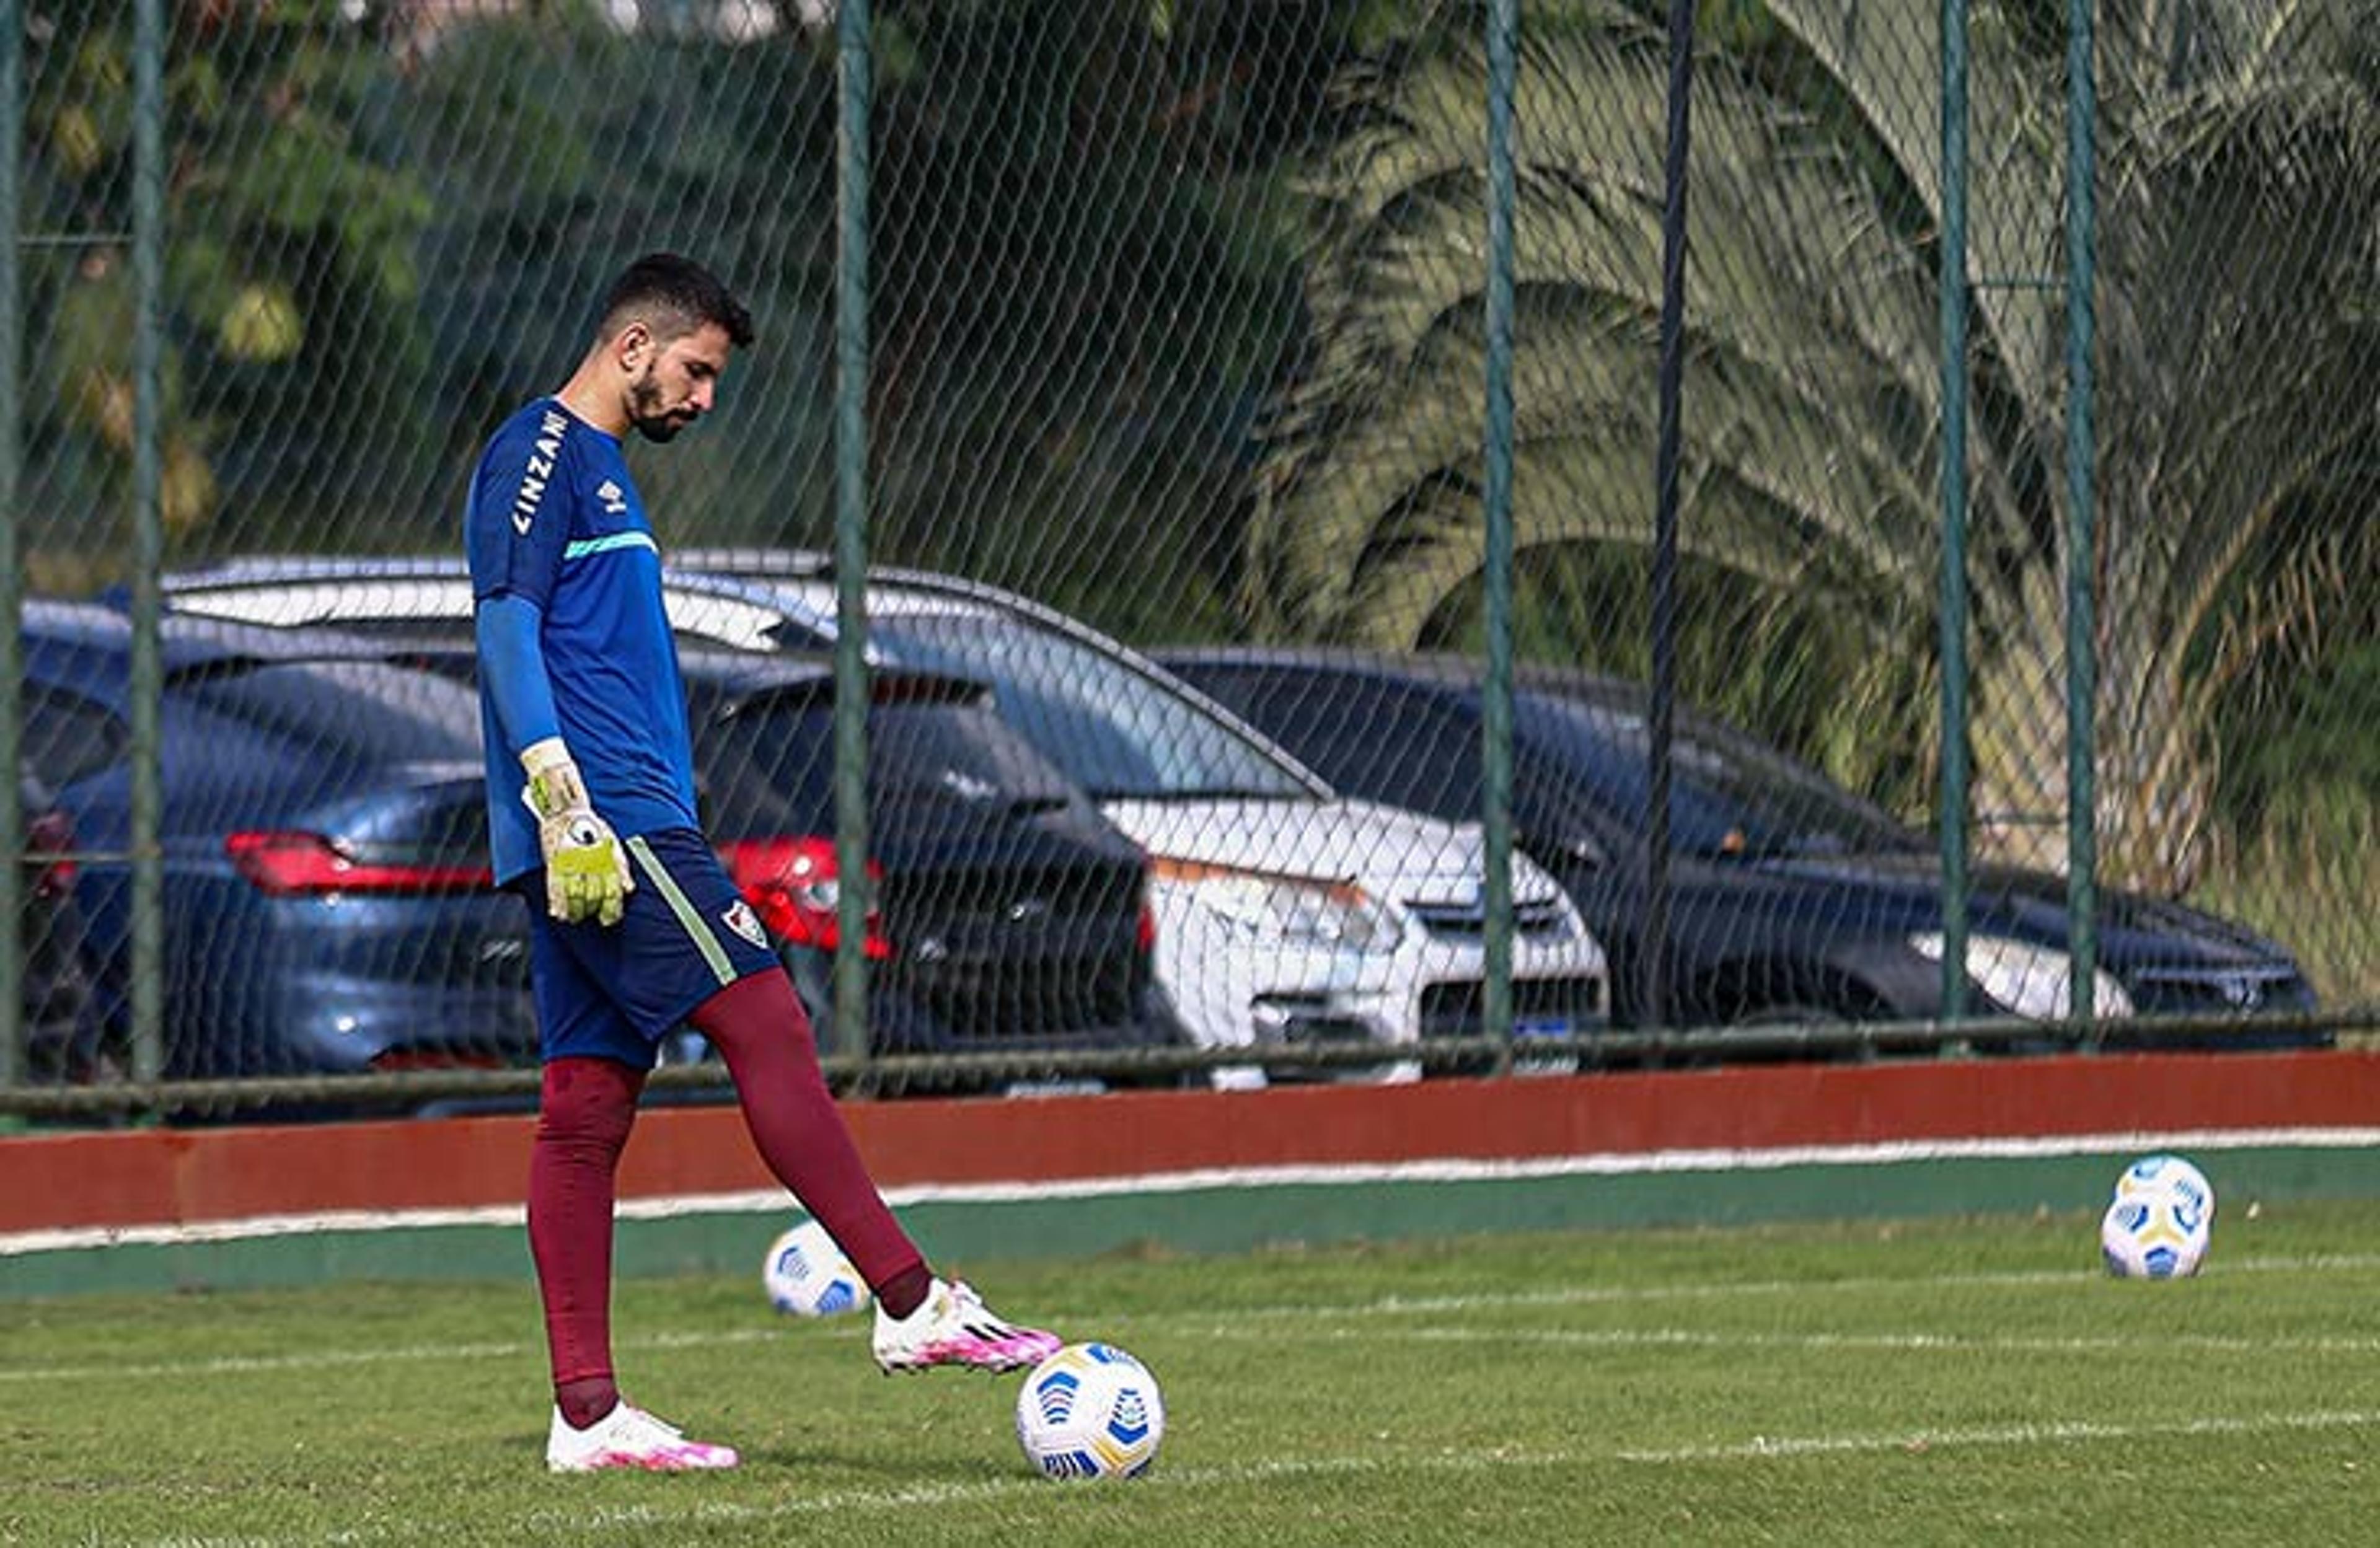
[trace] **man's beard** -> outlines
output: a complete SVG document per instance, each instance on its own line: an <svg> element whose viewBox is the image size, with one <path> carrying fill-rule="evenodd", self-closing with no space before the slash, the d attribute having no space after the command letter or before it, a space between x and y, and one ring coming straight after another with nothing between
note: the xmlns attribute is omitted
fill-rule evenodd
<svg viewBox="0 0 2380 1548"><path fill-rule="evenodd" d="M691 419L660 408L662 395L653 380L651 369L648 369L629 385L629 405L631 422L639 434L649 441L658 443L669 442Z"/></svg>

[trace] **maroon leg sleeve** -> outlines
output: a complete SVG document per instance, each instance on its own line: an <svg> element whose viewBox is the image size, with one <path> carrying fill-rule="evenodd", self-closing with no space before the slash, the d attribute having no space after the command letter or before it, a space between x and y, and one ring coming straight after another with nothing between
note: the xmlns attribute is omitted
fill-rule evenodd
<svg viewBox="0 0 2380 1548"><path fill-rule="evenodd" d="M687 1019L716 1046L735 1080L747 1126L766 1165L812 1215L821 1223L895 1315L922 1298L926 1277L922 1254L883 1203L823 1080L808 1016L784 974L764 973L744 977L705 1001Z"/></svg>
<svg viewBox="0 0 2380 1548"><path fill-rule="evenodd" d="M609 1321L616 1167L635 1119L644 1072L608 1059L567 1057L546 1063L528 1184L528 1229L542 1301L556 1396L574 1423L586 1423L571 1409L600 1418L614 1402Z"/></svg>

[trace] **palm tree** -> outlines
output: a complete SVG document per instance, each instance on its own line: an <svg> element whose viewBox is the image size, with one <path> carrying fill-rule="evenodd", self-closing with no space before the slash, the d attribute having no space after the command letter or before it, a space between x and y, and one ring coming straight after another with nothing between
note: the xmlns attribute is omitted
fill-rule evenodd
<svg viewBox="0 0 2380 1548"><path fill-rule="evenodd" d="M2380 360L2367 348L2380 158L2369 0L2122 0L2101 7L2096 385L2098 834L2112 878L2180 891L2200 865L2216 768L2208 716L2218 690L2325 603L2323 522L2292 522L2280 574L2240 580L2287 517L2344 500L2371 432ZM1771 0L1698 61L1694 115L1681 540L1691 562L1739 575L1855 639L1832 700L1858 716L1864 695L1929 680L1939 559L1939 64L1933 6L1877 9L1851 0ZM1323 221L1308 283L1312 358L1268 419L1243 602L1261 633L1412 645L1479 567L1485 106L1482 58L1458 43L1346 79L1352 126L1315 180ZM1972 19L1970 565L1975 806L1987 850L2055 865L2064 858L2064 72L2061 7L1979 0ZM1524 550L1650 542L1667 78L1665 42L1647 19L1607 0L1528 10L1517 91L1515 538Z"/></svg>

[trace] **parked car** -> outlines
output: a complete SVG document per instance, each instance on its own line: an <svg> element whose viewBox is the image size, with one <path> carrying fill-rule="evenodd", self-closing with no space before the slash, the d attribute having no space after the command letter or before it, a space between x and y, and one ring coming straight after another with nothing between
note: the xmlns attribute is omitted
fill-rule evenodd
<svg viewBox="0 0 2380 1548"><path fill-rule="evenodd" d="M388 662L314 633L245 629L168 616L162 630L163 1070L167 1079L210 1079L524 1062L535 1053L520 908L490 889L476 696L443 675ZM75 881L87 917L104 1046L120 1057L128 1037L132 869L131 623L119 611L101 605L30 600L22 614L24 753L71 817L83 853Z"/></svg>
<svg viewBox="0 0 2380 1548"><path fill-rule="evenodd" d="M72 817L28 761L20 760L18 788L22 837L19 849L22 1074L35 1083L91 1083L118 1077L122 1070L100 1036L87 959L82 914L75 889L77 838Z"/></svg>
<svg viewBox="0 0 2380 1548"><path fill-rule="evenodd" d="M1281 748L1135 652L1078 623L1011 593L947 576L888 569L871 573L867 590L869 653L879 664L967 676L990 683L1001 715L1149 854L1158 977L1199 1046L1252 1051L1333 1044L1395 1057L1329 1070L1257 1057L1217 1076L1226 1085L1332 1073L1353 1079L1411 1078L1422 1070L1413 1054L1426 1039L1473 1034L1484 1029L1485 854L1477 825L1342 796ZM266 556L166 577L166 597L177 611L289 626L326 623L386 631L441 627L464 639L472 610L468 576L460 560L331 560ZM831 647L838 631L835 579L808 555L697 555L668 572L666 601L681 638L754 652L816 653ZM1603 952L1560 886L1527 857L1514 857L1512 974L1516 1032L1531 1037L1592 1034L1608 1014Z"/></svg>
<svg viewBox="0 0 2380 1548"><path fill-rule="evenodd" d="M868 724L868 849L875 904L865 942L870 1049L877 1053L1037 1054L1179 1047L1187 1037L1154 973L1155 924L1146 855L996 713L990 689L972 680L885 670L870 674ZM739 889L769 928L825 1042L832 1024L839 873L832 768L835 682L831 662L688 652L684 657L705 824ZM1036 1078L1020 1070L995 1082L1011 1090ZM1178 1072L1139 1076L1141 1083L1179 1082Z"/></svg>
<svg viewBox="0 0 2380 1548"><path fill-rule="evenodd" d="M1709 718L1683 711L1675 718L1666 996L1672 1025L1931 1019L1940 1014L1943 908L1937 843L1803 765ZM1342 788L1451 817L1481 809L1482 669L1471 659L1341 650L1240 647L1162 650L1158 659L1291 748ZM1643 1020L1642 946L1646 891L1647 696L1640 686L1571 670L1526 666L1516 671L1512 807L1517 842L1560 877L1612 957L1616 1022ZM2240 926L2181 904L2103 889L2093 1007L2102 1016L2211 1013L2242 1018L2239 1025L2196 1041L2228 1047L2308 1041L2313 1034L2258 1031L2252 1013L2311 1010L2314 993L2288 951ZM1966 961L1975 1011L2055 1019L2069 1013L2072 995L2063 877L1988 865L1973 873Z"/></svg>

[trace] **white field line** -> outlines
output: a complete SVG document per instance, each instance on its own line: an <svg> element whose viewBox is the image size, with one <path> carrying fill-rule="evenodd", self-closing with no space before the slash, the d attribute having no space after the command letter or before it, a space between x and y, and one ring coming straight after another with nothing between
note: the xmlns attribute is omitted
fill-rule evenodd
<svg viewBox="0 0 2380 1548"><path fill-rule="evenodd" d="M1694 1348L1816 1353L1856 1352L1962 1354L2136 1355L2150 1345L2140 1339L2005 1336L1981 1337L1927 1333L1807 1334L1737 1333L1671 1327L1642 1329L1517 1329L1386 1328L1375 1324L1312 1329L1300 1336L1309 1340L1379 1347L1395 1343L1622 1349ZM221 1357L137 1365L56 1366L0 1372L0 1385L38 1382L156 1381L187 1378L218 1381L228 1377L455 1361L530 1360L543 1350L528 1342L485 1342L467 1345L398 1347L376 1350L335 1350L276 1356ZM2159 1334L2153 1341L2156 1350L2210 1355L2297 1351L2363 1356L2380 1354L2380 1336L2256 1337ZM624 1348L722 1348L770 1343L784 1336L778 1329L754 1328L616 1341ZM1275 1340L1279 1335L1244 1324L1174 1328L1180 1335L1208 1341ZM1150 1326L1179 1318L1116 1318L1119 1325Z"/></svg>
<svg viewBox="0 0 2380 1548"><path fill-rule="evenodd" d="M1743 1442L1705 1446L1620 1450L1612 1454L1621 1462L1660 1464L1776 1459L1891 1451L1913 1453L1959 1448L2056 1446L2156 1438L2184 1438L2365 1428L2380 1425L2380 1410L2327 1410L2206 1417L2136 1425L2119 1425L2091 1421L2044 1421L1963 1429L1921 1430L1897 1434L1754 1437Z"/></svg>
<svg viewBox="0 0 2380 1548"><path fill-rule="evenodd" d="M1931 1333L1752 1333L1686 1328L1566 1329L1444 1328L1386 1329L1372 1324L1310 1329L1301 1338L1378 1347L1395 1343L1471 1345L1498 1348L1528 1346L1608 1349L1684 1348L1819 1353L1859 1352L1966 1354L2136 1355L2147 1349L2210 1355L2284 1351L2360 1355L2380 1354L2380 1336L2237 1336L2157 1333L2153 1337L1983 1336ZM1277 1340L1279 1336L1239 1324L1220 1324L1190 1331L1201 1340Z"/></svg>
<svg viewBox="0 0 2380 1548"><path fill-rule="evenodd" d="M2171 1150L2208 1153L2263 1148L2369 1149L2380 1146L2380 1128L2276 1128L2254 1130L2130 1131L2071 1136L1925 1139L1873 1143L1616 1153L1517 1159L1438 1159L1400 1163L1199 1168L1172 1172L1095 1178L920 1185L884 1191L889 1203L1022 1203L1257 1188L1524 1180L1558 1178L1770 1170L1804 1167L1868 1167L1968 1159L2020 1159ZM339 1231L366 1232L464 1227L520 1227L525 1215L521 1203L452 1208L326 1211L218 1220L59 1228L0 1234L0 1257L121 1245L181 1245ZM622 1200L616 1213L621 1219L664 1219L708 1215L793 1215L796 1209L783 1191L770 1190Z"/></svg>
<svg viewBox="0 0 2380 1548"><path fill-rule="evenodd" d="M1954 1450L2074 1447L2155 1440L2314 1432L2380 1427L2380 1410L2313 1410L2205 1417L2137 1425L2058 1421L1887 1433L1776 1436L1706 1445L1612 1450L1499 1448L1405 1457L1350 1456L1157 1469L1129 1488L1171 1494L1326 1476L1495 1473L1618 1464L1648 1467L1720 1463L1755 1463L1879 1453L1925 1454ZM1021 1472L1014 1479L887 1489L845 1490L761 1503L710 1501L532 1511L516 1523L524 1535L543 1539L686 1528L757 1527L771 1522L861 1513L929 1512L1048 1496L1053 1485ZM301 1536L154 1539L143 1548L325 1548L413 1538L434 1525L428 1520ZM451 1531L451 1518L433 1523Z"/></svg>
<svg viewBox="0 0 2380 1548"><path fill-rule="evenodd" d="M1390 1320L1572 1307L1652 1304L1682 1300L1710 1301L1806 1292L1816 1287L1846 1293L2049 1287L2105 1280L2101 1272L2076 1270L1892 1278L1717 1282L1635 1288L1581 1287L1557 1291L1382 1298L1358 1302L1282 1304L1232 1309L1228 1322L1204 1312L1106 1315L1112 1327L1157 1327L1206 1339L1276 1337L1270 1327L1284 1322L1325 1324L1302 1336L1369 1341L1528 1342L1621 1347L1702 1346L1781 1348L2005 1352L2119 1352L2138 1347L2120 1339L1972 1338L1936 1334L1742 1334L1685 1329L1617 1330L1397 1328ZM136 1365L121 1363L0 1367L0 1387L38 1384L203 1379L386 1365L535 1358L544 1346L527 1339L204 1358ZM2380 1337L2236 1337L2160 1334L2156 1347L2216 1352L2291 1349L2356 1354L2380 1352ZM613 1342L623 1349L709 1348L770 1343L789 1336L784 1323L770 1321L741 1328L618 1336ZM2218 1275L2359 1273L2380 1268L2380 1255L2239 1259L2222 1264ZM2144 1293L2164 1293L2167 1288L2143 1286Z"/></svg>

